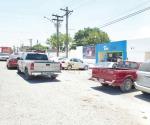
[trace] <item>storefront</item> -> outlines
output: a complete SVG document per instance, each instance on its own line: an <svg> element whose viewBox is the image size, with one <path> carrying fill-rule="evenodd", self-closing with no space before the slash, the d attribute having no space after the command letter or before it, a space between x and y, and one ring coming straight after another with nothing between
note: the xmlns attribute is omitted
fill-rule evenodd
<svg viewBox="0 0 150 125"><path fill-rule="evenodd" d="M125 60L127 59L127 41L125 40L123 41L118 41L107 43L101 44L97 44L96 47L96 63L103 62L116 62L118 59Z"/></svg>

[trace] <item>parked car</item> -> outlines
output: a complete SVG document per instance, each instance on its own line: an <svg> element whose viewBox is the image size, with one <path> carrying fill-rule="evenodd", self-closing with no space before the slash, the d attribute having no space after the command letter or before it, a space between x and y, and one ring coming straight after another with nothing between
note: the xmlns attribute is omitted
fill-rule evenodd
<svg viewBox="0 0 150 125"><path fill-rule="evenodd" d="M0 60L5 61L9 58L9 54L7 53L0 53Z"/></svg>
<svg viewBox="0 0 150 125"><path fill-rule="evenodd" d="M137 75L138 77L136 81L135 80L135 85L136 89L137 89L143 92L144 94L149 93L150 93L150 62L144 62L146 63L142 63L140 66L138 72L137 70Z"/></svg>
<svg viewBox="0 0 150 125"><path fill-rule="evenodd" d="M32 77L33 76L41 75L42 76L47 76L51 78L51 79L55 79L61 71L60 68L60 63L58 62L49 61L47 55L43 53L36 53L32 52L29 52L22 54L21 58L18 61L18 68L17 66L18 73L22 73L21 72L25 74L25 78L26 80L30 80Z"/></svg>
<svg viewBox="0 0 150 125"><path fill-rule="evenodd" d="M66 69L70 69L68 70L73 69L82 69L87 70L89 67L87 63L82 61L81 59L75 58L69 58L71 59L66 59L62 61L61 66L62 64L62 68Z"/></svg>
<svg viewBox="0 0 150 125"><path fill-rule="evenodd" d="M21 55L21 53L13 53L15 54L11 54L7 60L7 61L6 65L8 69L13 68L17 68L17 64L18 60L17 57L18 59Z"/></svg>
<svg viewBox="0 0 150 125"><path fill-rule="evenodd" d="M105 86L109 85L114 86L119 86L122 91L125 92L130 91L132 87L134 84L134 82L136 79L137 78L136 71L139 67L139 64L135 62L131 62L127 61L128 62L113 63L115 62L108 62L105 64L106 63L99 65L101 66L97 66L93 68L92 69L92 77L97 79L101 84L101 85Z"/></svg>

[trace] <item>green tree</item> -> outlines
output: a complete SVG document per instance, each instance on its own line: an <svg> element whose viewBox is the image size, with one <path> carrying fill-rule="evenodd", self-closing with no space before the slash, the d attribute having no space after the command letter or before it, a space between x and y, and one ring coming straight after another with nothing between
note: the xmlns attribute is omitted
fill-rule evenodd
<svg viewBox="0 0 150 125"><path fill-rule="evenodd" d="M49 48L40 44L36 44L38 45L34 45L32 48L32 50L38 50L45 51Z"/></svg>
<svg viewBox="0 0 150 125"><path fill-rule="evenodd" d="M100 43L105 43L109 42L109 38L107 34L108 33L106 33L98 28L84 28L84 30L79 30L76 34L75 32L74 41L76 45L77 46L92 45L94 45Z"/></svg>
<svg viewBox="0 0 150 125"><path fill-rule="evenodd" d="M47 44L51 46L52 48L56 48L57 46L57 36L58 35L54 34L50 36L51 37L47 39ZM59 47L61 51L64 51L65 49L66 35L61 33L59 35ZM68 38L69 44L69 49L72 45L73 39L69 36Z"/></svg>

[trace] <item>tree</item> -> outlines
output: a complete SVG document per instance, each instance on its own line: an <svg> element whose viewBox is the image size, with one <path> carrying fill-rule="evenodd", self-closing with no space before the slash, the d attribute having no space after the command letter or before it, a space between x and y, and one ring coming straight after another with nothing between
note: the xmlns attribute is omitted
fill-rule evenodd
<svg viewBox="0 0 150 125"><path fill-rule="evenodd" d="M32 50L36 50L45 51L49 48L40 44L36 44L38 45L34 45L32 48Z"/></svg>
<svg viewBox="0 0 150 125"><path fill-rule="evenodd" d="M108 33L106 33L98 28L84 28L84 30L80 30L76 33L74 37L74 41L76 45L77 46L92 45L94 45L100 43L105 43L109 42L109 38L107 34Z"/></svg>
<svg viewBox="0 0 150 125"><path fill-rule="evenodd" d="M51 37L47 39L47 44L49 44L52 48L56 48L57 46L57 36L58 35L54 34L50 36ZM65 47L66 35L61 33L59 35L59 47L61 51L65 51ZM68 39L69 43L69 49L71 46L73 41L71 37L69 35Z"/></svg>

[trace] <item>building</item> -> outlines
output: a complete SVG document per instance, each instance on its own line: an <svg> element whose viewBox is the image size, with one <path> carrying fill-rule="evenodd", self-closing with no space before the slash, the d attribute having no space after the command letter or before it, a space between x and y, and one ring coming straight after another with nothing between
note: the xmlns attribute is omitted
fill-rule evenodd
<svg viewBox="0 0 150 125"><path fill-rule="evenodd" d="M11 47L0 47L0 53L7 53L11 54L13 51Z"/></svg>
<svg viewBox="0 0 150 125"><path fill-rule="evenodd" d="M118 41L114 41L109 43L103 44L97 44L96 47L96 63L109 61L116 62L118 58L121 58L123 60L127 60L131 61L142 62L150 60L150 38L146 38L144 39L140 39L128 40Z"/></svg>
<svg viewBox="0 0 150 125"><path fill-rule="evenodd" d="M127 43L127 50L128 60L136 61L139 62L150 61L150 38L143 38L145 39L140 39L128 40Z"/></svg>
<svg viewBox="0 0 150 125"><path fill-rule="evenodd" d="M96 47L96 63L103 62L116 62L119 58L123 60L127 60L127 41L125 40L121 41L117 41L108 43L101 44L97 44Z"/></svg>

